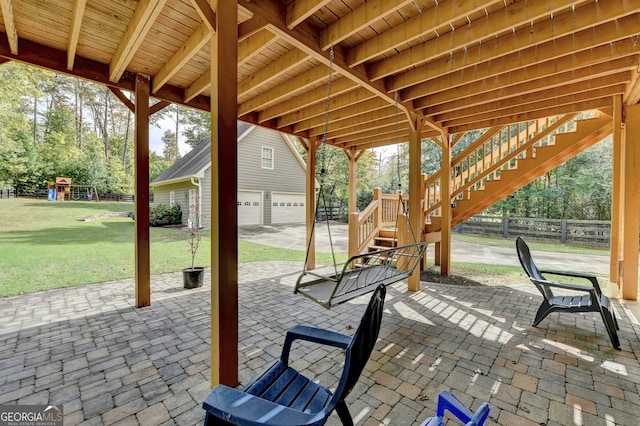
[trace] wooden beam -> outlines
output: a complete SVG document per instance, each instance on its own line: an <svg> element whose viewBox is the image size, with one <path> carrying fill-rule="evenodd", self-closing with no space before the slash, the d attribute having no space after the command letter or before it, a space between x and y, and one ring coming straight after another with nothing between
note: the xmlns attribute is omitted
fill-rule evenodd
<svg viewBox="0 0 640 426"><path fill-rule="evenodd" d="M328 83L299 95L290 97L272 106L270 106L259 112L259 121L263 122L292 113L296 111L316 105L326 101L328 90ZM357 86L353 81L345 78L335 78L331 84L331 93L332 97L354 90Z"/></svg>
<svg viewBox="0 0 640 426"><path fill-rule="evenodd" d="M442 157L440 182L441 202L441 226L440 255L439 259L441 274L443 276L448 276L450 273L451 261L451 224L453 215L451 201L451 183L450 174L452 157L451 152L451 146L450 135L444 131L441 136L442 144Z"/></svg>
<svg viewBox="0 0 640 426"><path fill-rule="evenodd" d="M150 80L148 76L137 74L135 82L135 149L134 182L135 187L134 204L135 280L135 302L137 308L151 305L150 268L150 242L149 219L149 106Z"/></svg>
<svg viewBox="0 0 640 426"><path fill-rule="evenodd" d="M612 152L612 185L611 208L610 256L610 277L607 294L610 297L615 298L619 297L620 273L620 266L622 258L622 252L621 248L624 235L622 215L624 211L624 182L623 178L624 174L622 161L624 157L623 152L623 100L621 95L614 96L613 119Z"/></svg>
<svg viewBox="0 0 640 426"><path fill-rule="evenodd" d="M327 50L331 45L335 45L360 31L368 26L408 5L413 3L414 0L381 0L371 1L364 2L364 3L349 13L339 18L338 20L320 32L320 45L323 50Z"/></svg>
<svg viewBox="0 0 640 426"><path fill-rule="evenodd" d="M106 87L127 107L131 112L135 114L135 109L136 107L134 103L119 89L108 86Z"/></svg>
<svg viewBox="0 0 640 426"><path fill-rule="evenodd" d="M410 234L416 237L416 241L408 241L411 243L416 243L421 241L422 235L424 228L424 223L420 223L422 205L421 201L424 195L421 192L423 180L421 170L421 136L423 124L423 117L417 117L415 124L410 132L409 149L409 224L411 227ZM408 291L416 292L420 290L420 279L421 267L416 267L408 280Z"/></svg>
<svg viewBox="0 0 640 426"><path fill-rule="evenodd" d="M238 41L241 42L247 38L254 35L267 27L267 23L259 17L254 17L243 22L238 25Z"/></svg>
<svg viewBox="0 0 640 426"><path fill-rule="evenodd" d="M167 0L140 0L128 27L123 36L111 62L109 77L111 81L118 81L124 72L160 13Z"/></svg>
<svg viewBox="0 0 640 426"><path fill-rule="evenodd" d="M58 50L24 39L20 40L20 55L11 54L8 43L0 38L0 58L7 59L47 69L58 73L91 81L100 84L133 92L134 88L135 74L130 72L125 72L119 80L114 82L109 79L109 66L104 64L77 56L72 71L67 68L67 57L66 52ZM166 101L202 111L210 111L209 97L197 96L188 101L184 101L184 90L170 85L166 85L152 96L157 99Z"/></svg>
<svg viewBox="0 0 640 426"><path fill-rule="evenodd" d="M202 75L188 87L185 89L184 96L184 101L188 102L210 88L211 86L211 71L210 68L207 72Z"/></svg>
<svg viewBox="0 0 640 426"><path fill-rule="evenodd" d="M310 135L315 135L316 129L320 128L324 129L326 120L330 123L360 116L365 114L373 120L374 112L383 109L390 112L389 106L385 101L374 96L365 100L352 102L335 108L329 108L328 115L323 112L310 118L296 122L293 127L295 132L299 132L311 129ZM334 130L341 127L330 124L329 128ZM387 116L386 115L375 115L375 117Z"/></svg>
<svg viewBox="0 0 640 426"><path fill-rule="evenodd" d="M0 10L2 11L3 21L5 29L5 33L10 47L11 53L18 56L18 36L13 13L12 0L0 0Z"/></svg>
<svg viewBox="0 0 640 426"><path fill-rule="evenodd" d="M164 101L160 101L151 106L150 109L149 114L150 116L162 110L171 105L171 103L169 102Z"/></svg>
<svg viewBox="0 0 640 426"><path fill-rule="evenodd" d="M191 0L191 2L197 12L200 16L204 23L208 28L211 33L216 33L216 28L217 22L215 13L209 4L207 0Z"/></svg>
<svg viewBox="0 0 640 426"><path fill-rule="evenodd" d="M361 64L382 54L388 53L413 39L433 34L437 28L448 22L454 22L473 14L486 6L485 2L471 0L463 2L451 1L438 2L436 6L426 9L421 13L409 19L404 23L394 26L383 32L378 36L357 45L348 52L348 63L353 66Z"/></svg>
<svg viewBox="0 0 640 426"><path fill-rule="evenodd" d="M314 229L316 206L316 182L317 150L321 143L318 138L309 139L309 146L307 154L306 183L306 239L307 245L306 268L310 270L315 269L316 259L316 250Z"/></svg>
<svg viewBox="0 0 640 426"><path fill-rule="evenodd" d="M548 41L538 44L532 43L528 32L521 32L488 40L479 45L436 60L426 65L417 67L387 79L386 85L390 91L420 85L413 90L423 89L422 95L432 93L429 88L432 80L445 76L451 82L458 81L464 82L479 81L506 72L524 69L531 66L565 57L565 61L573 55L586 51L596 51L609 57L616 54L623 55L627 52L638 51L637 43L627 39L637 34L637 29L640 25L640 16L634 14L620 19L560 37L554 38L555 32L545 37ZM403 98L411 99L416 98L403 91Z"/></svg>
<svg viewBox="0 0 640 426"><path fill-rule="evenodd" d="M640 146L637 142L640 138L640 104L626 106L624 161L624 208L622 228L624 232L623 243L623 264L621 294L622 298L628 300L637 300L638 294L638 265L640 222Z"/></svg>
<svg viewBox="0 0 640 426"><path fill-rule="evenodd" d="M640 71L636 68L632 70L632 76L629 83L628 89L625 94L624 99L625 104L632 105L640 102Z"/></svg>
<svg viewBox="0 0 640 426"><path fill-rule="evenodd" d="M287 53L281 55L271 63L255 72L250 76L239 83L238 91L239 97L250 91L257 89L264 85L269 83L285 74L308 60L308 56L303 52L297 49L293 49Z"/></svg>
<svg viewBox="0 0 640 426"><path fill-rule="evenodd" d="M74 0L74 5L72 11L71 27L69 36L69 40L67 50L67 67L69 70L73 69L74 59L75 61L75 55L79 38L79 35L82 23L87 0Z"/></svg>
<svg viewBox="0 0 640 426"><path fill-rule="evenodd" d="M373 81L428 62L434 59L462 49L466 46L477 45L481 41L490 39L513 29L525 27L522 32L526 31L533 41L538 37L531 37L531 33L538 30L538 26L528 26L529 23L544 17L549 17L556 12L564 10L576 2L572 0L556 0L552 2L530 2L525 5L515 2L509 5L472 22L471 24L446 33L438 37L418 45L371 65L369 69L369 76ZM437 22L436 18L442 18L436 13L439 5L417 16L419 20L424 14L431 15L432 24L441 26L443 21ZM553 20L553 25L540 27L545 28L552 27L555 35L562 20L563 15L556 15ZM414 40L424 34L412 28L413 32L409 33ZM451 5L445 1L441 5ZM406 20L405 26L412 20ZM402 24L393 28L401 28ZM443 22L451 22L450 19ZM576 13L577 17L582 14Z"/></svg>
<svg viewBox="0 0 640 426"><path fill-rule="evenodd" d="M183 67L210 41L211 36L211 32L206 24L201 24L193 33L186 42L164 65L153 78L153 88L152 92L155 93L173 77Z"/></svg>
<svg viewBox="0 0 640 426"><path fill-rule="evenodd" d="M272 43L276 40L276 35L266 29L262 29L239 42L238 51L238 65L239 67L243 65L249 60L266 50L270 48Z"/></svg>
<svg viewBox="0 0 640 426"><path fill-rule="evenodd" d="M238 243L237 220L237 128L237 33L238 7L237 0L213 0L217 22L217 30L211 41L211 133L212 137L211 162L212 166L211 199L211 276L211 385L221 383L231 387L238 386Z"/></svg>
<svg viewBox="0 0 640 426"><path fill-rule="evenodd" d="M375 111L370 111L367 104L372 103L379 100L375 98L371 100L347 109L342 117L330 119L328 124L327 129L330 134L336 134L341 130L346 129L363 124L369 123L373 126L380 126L390 122L395 123L395 112L393 108L388 106L378 107ZM309 129L309 136L321 136L325 131L325 127L324 123L318 123L316 127ZM298 123L301 127L294 126L294 131L302 131L302 124Z"/></svg>
<svg viewBox="0 0 640 426"><path fill-rule="evenodd" d="M261 17L270 24L269 29L285 40L319 61L327 67L332 66L336 72L366 88L392 105L396 102L394 97L389 94L381 81L371 82L368 77L364 66L349 66L346 61L345 53L341 48L335 47L333 62L328 52L323 52L319 45L319 36L316 30L310 26L299 25L292 30L287 27L283 18L285 14L281 9L282 4L273 0L253 0L242 5L251 12ZM397 106L405 113L412 109L411 105L401 103Z"/></svg>
<svg viewBox="0 0 640 426"><path fill-rule="evenodd" d="M333 0L294 0L288 5L286 15L286 22L287 28L292 29L298 25L319 10L328 4Z"/></svg>

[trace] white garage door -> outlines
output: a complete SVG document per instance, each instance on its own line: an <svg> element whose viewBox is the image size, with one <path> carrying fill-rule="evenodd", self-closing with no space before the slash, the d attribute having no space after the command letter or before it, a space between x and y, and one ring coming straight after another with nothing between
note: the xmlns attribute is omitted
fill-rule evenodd
<svg viewBox="0 0 640 426"><path fill-rule="evenodd" d="M238 217L238 225L247 225L262 224L262 193L253 191L238 191L237 211Z"/></svg>
<svg viewBox="0 0 640 426"><path fill-rule="evenodd" d="M305 223L305 194L287 193L280 193L274 192L272 195L272 218L271 222L274 224L283 223Z"/></svg>

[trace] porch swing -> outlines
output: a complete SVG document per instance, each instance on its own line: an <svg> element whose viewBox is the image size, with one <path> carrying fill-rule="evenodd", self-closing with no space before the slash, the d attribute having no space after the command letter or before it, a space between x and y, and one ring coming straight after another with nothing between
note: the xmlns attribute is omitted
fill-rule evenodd
<svg viewBox="0 0 640 426"><path fill-rule="evenodd" d="M397 213L395 230L397 234L399 216L406 218L414 243L353 255L341 266L337 263L332 239L325 194L326 156L326 144L327 140L334 52L331 46L327 101L325 112L325 127L322 139L322 165L320 173L320 185L316 201L315 218L322 203L334 268L326 275L307 268L311 244L315 228L316 220L312 226L302 272L297 279L294 291L328 309L373 291L381 284L388 285L408 278L420 263L428 244L418 241L409 222L402 196L402 192L398 191L399 201L403 214ZM399 140L397 96L396 91L396 133ZM401 189L399 161L398 155L398 187Z"/></svg>

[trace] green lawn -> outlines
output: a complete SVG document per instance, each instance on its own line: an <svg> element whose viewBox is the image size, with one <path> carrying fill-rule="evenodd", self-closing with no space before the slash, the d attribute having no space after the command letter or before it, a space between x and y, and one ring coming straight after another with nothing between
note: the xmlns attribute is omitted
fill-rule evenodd
<svg viewBox="0 0 640 426"><path fill-rule="evenodd" d="M70 202L51 202L27 199L0 200L0 297L37 291L134 277L134 228L132 218L109 218L86 222L80 219L93 215L134 210L132 203L74 201ZM151 274L157 274L178 271L190 265L190 253L188 244L179 230L166 228L151 228ZM305 254L303 250L277 249L240 240L239 245L239 263L269 260L287 260L303 262ZM206 232L196 258L196 264L210 267L210 251L209 236ZM318 253L318 263L332 262L328 253Z"/></svg>

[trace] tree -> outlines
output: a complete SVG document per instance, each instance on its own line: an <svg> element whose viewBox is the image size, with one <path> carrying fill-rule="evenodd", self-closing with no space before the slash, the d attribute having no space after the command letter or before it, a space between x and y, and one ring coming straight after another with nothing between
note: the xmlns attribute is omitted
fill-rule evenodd
<svg viewBox="0 0 640 426"><path fill-rule="evenodd" d="M164 145L163 152L163 158L171 163L175 162L179 158L178 143L177 138L175 133L170 130L166 130L163 135L161 139Z"/></svg>

